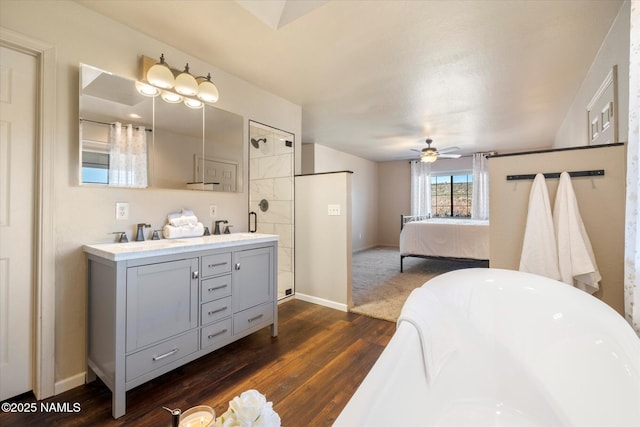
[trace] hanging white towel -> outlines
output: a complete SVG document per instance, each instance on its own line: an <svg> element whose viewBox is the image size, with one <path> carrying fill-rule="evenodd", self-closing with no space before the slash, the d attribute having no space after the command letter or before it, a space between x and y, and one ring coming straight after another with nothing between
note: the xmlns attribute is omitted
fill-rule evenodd
<svg viewBox="0 0 640 427"><path fill-rule="evenodd" d="M566 172L562 172L554 206L553 219L558 248L559 269L562 281L592 294L598 290L601 277L598 270L591 244L582 220L571 181L570 175Z"/></svg>
<svg viewBox="0 0 640 427"><path fill-rule="evenodd" d="M539 173L535 176L529 198L528 212L519 269L520 271L532 273L551 278L556 280L560 279L556 241L548 193L544 175Z"/></svg>

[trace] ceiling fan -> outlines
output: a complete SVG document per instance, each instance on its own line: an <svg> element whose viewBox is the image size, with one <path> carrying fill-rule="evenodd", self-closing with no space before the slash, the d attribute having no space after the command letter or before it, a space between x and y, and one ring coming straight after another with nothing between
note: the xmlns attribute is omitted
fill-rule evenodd
<svg viewBox="0 0 640 427"><path fill-rule="evenodd" d="M438 151L435 147L431 147L432 139L429 138L425 141L428 147L421 149L423 150L412 149L412 151L420 152L420 161L422 162L431 163L435 162L439 158L458 158L462 156L459 154L452 154L452 152L460 149L457 147L451 147Z"/></svg>

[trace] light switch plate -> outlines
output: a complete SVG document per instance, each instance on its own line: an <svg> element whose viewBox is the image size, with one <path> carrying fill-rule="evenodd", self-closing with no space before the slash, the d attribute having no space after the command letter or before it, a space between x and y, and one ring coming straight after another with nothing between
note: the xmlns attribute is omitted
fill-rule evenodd
<svg viewBox="0 0 640 427"><path fill-rule="evenodd" d="M116 204L116 220L128 220L129 218L129 207L128 203L118 202Z"/></svg>
<svg viewBox="0 0 640 427"><path fill-rule="evenodd" d="M215 205L210 205L209 208L210 217L213 218L217 217L217 206Z"/></svg>
<svg viewBox="0 0 640 427"><path fill-rule="evenodd" d="M341 211L341 206L338 204L329 204L328 207L328 215L331 216L338 216L341 214L340 209Z"/></svg>

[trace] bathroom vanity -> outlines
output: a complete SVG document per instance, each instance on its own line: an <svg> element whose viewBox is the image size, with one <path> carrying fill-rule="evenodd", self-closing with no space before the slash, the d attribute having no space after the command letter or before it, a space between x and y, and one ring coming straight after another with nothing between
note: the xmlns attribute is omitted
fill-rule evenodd
<svg viewBox="0 0 640 427"><path fill-rule="evenodd" d="M99 376L112 392L112 414L115 419L126 413L126 391L263 328L270 325L272 337L277 335L277 236L253 233L238 233L227 235L169 240L89 245L83 246L88 258L88 364L87 383Z"/></svg>

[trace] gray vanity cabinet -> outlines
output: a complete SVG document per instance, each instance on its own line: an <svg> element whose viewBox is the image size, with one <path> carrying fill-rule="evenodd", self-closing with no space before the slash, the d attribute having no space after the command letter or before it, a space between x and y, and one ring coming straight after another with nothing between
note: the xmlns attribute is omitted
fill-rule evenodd
<svg viewBox="0 0 640 427"><path fill-rule="evenodd" d="M187 247L177 243L164 243L172 248L159 250L150 242L148 252L132 247L131 252L124 252L127 246L101 245L84 246L88 256L88 363L87 382L99 376L113 393L112 416L117 418L125 414L126 402L126 391L269 325L273 336L277 336L277 237L267 235L237 236L238 241L228 240L217 240L215 235L202 241L210 243Z"/></svg>
<svg viewBox="0 0 640 427"><path fill-rule="evenodd" d="M236 334L255 329L255 326L264 322L271 323L276 327L272 322L273 316L273 306L277 289L273 287L269 277L278 273L273 271L274 265L273 259L274 253L267 248L250 249L234 253L234 270L233 294L237 297L233 299L234 311L233 327ZM272 335L277 335L277 330L273 330ZM266 276L263 272L269 272Z"/></svg>
<svg viewBox="0 0 640 427"><path fill-rule="evenodd" d="M126 307L127 318L126 325L126 351L130 352L189 330L198 326L198 258L187 259L127 268Z"/></svg>

